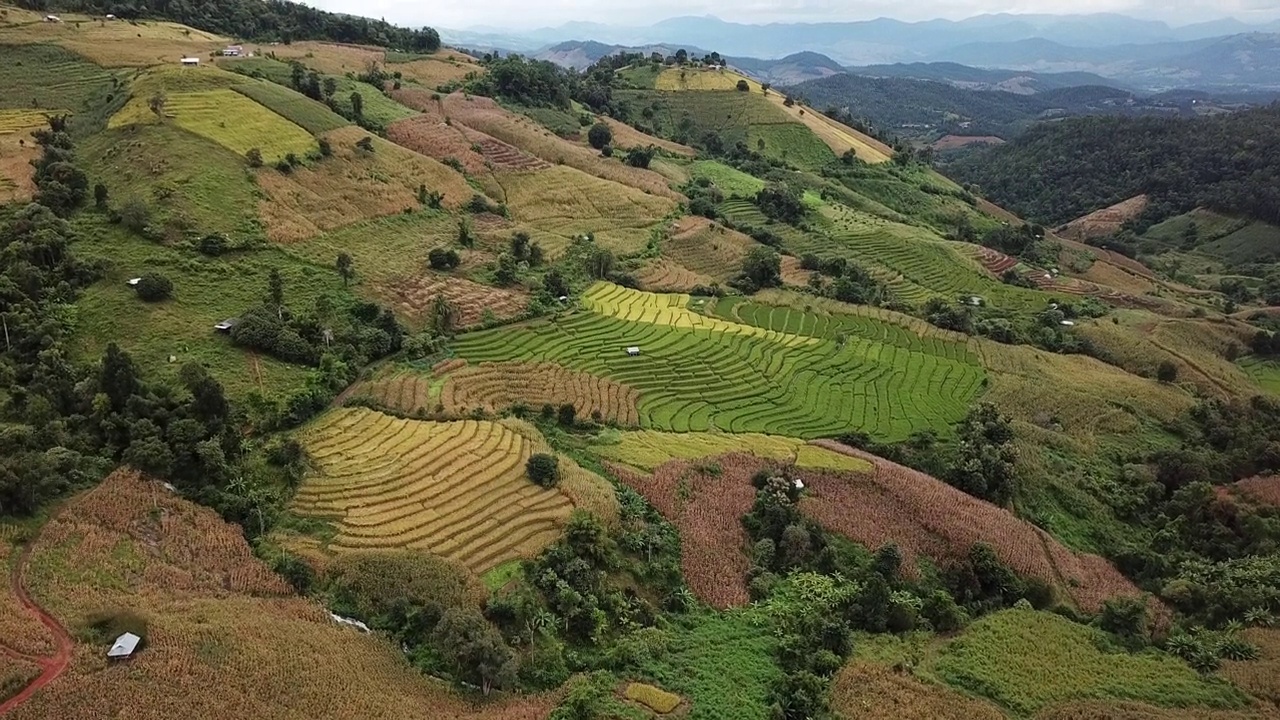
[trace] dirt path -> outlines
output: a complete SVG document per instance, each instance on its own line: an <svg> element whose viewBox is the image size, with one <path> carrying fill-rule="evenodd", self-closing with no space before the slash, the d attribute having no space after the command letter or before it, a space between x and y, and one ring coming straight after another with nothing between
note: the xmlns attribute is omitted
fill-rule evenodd
<svg viewBox="0 0 1280 720"><path fill-rule="evenodd" d="M12 570L11 577L11 590L22 606L36 615L49 630L54 639L55 649L54 655L47 657L33 657L11 651L10 652L38 665L42 673L21 691L12 697L0 704L0 716L24 704L34 693L60 676L69 666L72 656L74 644L68 632L62 625L31 598L24 585L23 578L35 540L34 537L24 548Z"/></svg>

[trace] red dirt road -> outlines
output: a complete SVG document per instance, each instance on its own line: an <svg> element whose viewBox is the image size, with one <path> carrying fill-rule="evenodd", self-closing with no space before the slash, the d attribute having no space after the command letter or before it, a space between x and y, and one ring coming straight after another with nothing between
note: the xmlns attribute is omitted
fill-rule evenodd
<svg viewBox="0 0 1280 720"><path fill-rule="evenodd" d="M74 643L65 628L34 601L27 592L23 582L23 576L31 550L35 543L34 539L26 545L13 569L11 576L12 591L22 606L37 615L53 636L56 648L54 655L49 657L32 656L17 652L7 647L0 646L0 651L35 664L41 668L41 674L19 693L0 704L0 716L20 706L40 689L59 677L67 668L71 661Z"/></svg>

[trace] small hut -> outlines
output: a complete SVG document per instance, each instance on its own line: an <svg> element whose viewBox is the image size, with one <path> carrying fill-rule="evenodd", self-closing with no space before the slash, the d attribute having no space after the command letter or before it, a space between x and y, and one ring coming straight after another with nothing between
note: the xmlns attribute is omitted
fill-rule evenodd
<svg viewBox="0 0 1280 720"><path fill-rule="evenodd" d="M625 349L628 356L634 357L639 356L641 352L639 346L630 346Z"/></svg>
<svg viewBox="0 0 1280 720"><path fill-rule="evenodd" d="M126 659L133 655L141 641L141 637L132 633L126 632L119 636L107 653L108 658L114 660Z"/></svg>

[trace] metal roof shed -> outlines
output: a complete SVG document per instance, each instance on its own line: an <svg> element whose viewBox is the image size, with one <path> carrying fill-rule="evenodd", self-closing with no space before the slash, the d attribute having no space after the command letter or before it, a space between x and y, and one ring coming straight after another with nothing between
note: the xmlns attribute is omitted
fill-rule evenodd
<svg viewBox="0 0 1280 720"><path fill-rule="evenodd" d="M625 348L627 355L632 357L640 355L640 348L637 346L633 346Z"/></svg>
<svg viewBox="0 0 1280 720"><path fill-rule="evenodd" d="M107 657L113 659L118 659L130 657L135 651L142 638L137 635L126 632L117 638L115 642L108 652Z"/></svg>

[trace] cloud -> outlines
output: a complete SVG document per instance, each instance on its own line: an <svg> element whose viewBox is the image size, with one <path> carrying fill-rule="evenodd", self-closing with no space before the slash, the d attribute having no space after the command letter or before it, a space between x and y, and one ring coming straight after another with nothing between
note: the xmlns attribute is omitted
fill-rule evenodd
<svg viewBox="0 0 1280 720"><path fill-rule="evenodd" d="M910 21L939 18L960 19L986 13L1012 13L1083 14L1097 12L1115 12L1178 23L1185 23L1231 16L1252 22L1280 18L1280 0L1043 0L918 0L909 4L896 0L753 0L649 0L643 3L628 3L615 0L490 0L483 2L420 3L414 0L309 0L312 5L328 10L377 17L402 25L429 25L459 29L478 26L530 29L577 21L624 25L646 25L671 16L714 15L726 20L745 23L853 21L888 16Z"/></svg>

